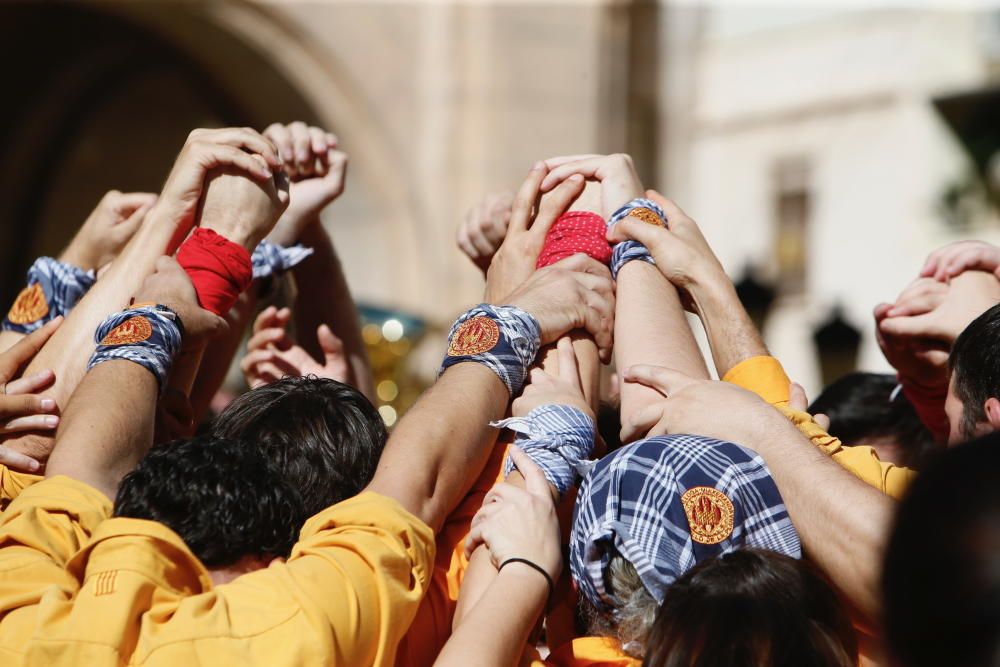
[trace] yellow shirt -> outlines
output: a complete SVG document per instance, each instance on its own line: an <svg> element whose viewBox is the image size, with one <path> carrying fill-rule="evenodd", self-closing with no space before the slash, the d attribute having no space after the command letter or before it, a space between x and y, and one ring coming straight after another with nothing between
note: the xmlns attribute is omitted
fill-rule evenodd
<svg viewBox="0 0 1000 667"><path fill-rule="evenodd" d="M901 498L916 475L916 471L881 461L873 448L865 446L844 446L841 441L828 433L816 423L808 413L794 410L788 407L790 381L778 360L769 356L759 356L745 360L729 371L723 379L755 393L774 406L796 425L815 445L839 464L863 481L895 499Z"/></svg>
<svg viewBox="0 0 1000 667"><path fill-rule="evenodd" d="M306 522L288 561L244 575L224 585L214 586L206 569L176 534L159 522L110 517L109 501L87 485L57 476L23 490L0 520L0 665L266 665L392 665L397 644L410 623L427 587L435 552L432 530L391 499L368 492L324 510ZM64 570L78 583L79 591L44 578L55 570L32 567L32 560L50 559L53 566L62 562L77 541L84 545L68 559ZM22 570L26 562L34 580L25 582Z"/></svg>
<svg viewBox="0 0 1000 667"><path fill-rule="evenodd" d="M2 512L24 489L42 479L42 477L25 473L18 473L0 464L0 512Z"/></svg>
<svg viewBox="0 0 1000 667"><path fill-rule="evenodd" d="M533 650L521 663L521 667L640 667L642 661L627 655L622 651L618 642L610 638L590 636L578 638L557 648L544 660L540 658L538 652Z"/></svg>

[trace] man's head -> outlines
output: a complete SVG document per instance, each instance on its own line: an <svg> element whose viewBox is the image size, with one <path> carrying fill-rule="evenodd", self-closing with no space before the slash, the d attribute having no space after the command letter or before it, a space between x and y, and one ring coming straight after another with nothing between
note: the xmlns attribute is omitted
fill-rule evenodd
<svg viewBox="0 0 1000 667"><path fill-rule="evenodd" d="M298 491L260 450L237 441L206 436L156 445L121 482L115 501L115 516L158 521L176 532L206 567L215 569L233 566L249 558L262 565L272 558L287 556L296 540L302 524L307 517Z"/></svg>
<svg viewBox="0 0 1000 667"><path fill-rule="evenodd" d="M951 376L945 408L950 423L949 445L953 445L1000 429L1000 338L1000 304L992 307L970 323L953 344L949 360Z"/></svg>
<svg viewBox="0 0 1000 667"><path fill-rule="evenodd" d="M308 517L334 504L358 494L372 479L387 438L384 422L370 402L356 389L337 381L312 377L292 377L252 390L234 400L208 427L214 437L237 440L260 451L300 493Z"/></svg>
<svg viewBox="0 0 1000 667"><path fill-rule="evenodd" d="M900 505L887 550L883 573L884 625L889 647L900 667L915 667L948 665L989 666L1000 664L1000 434L994 433L942 453L915 481Z"/></svg>
<svg viewBox="0 0 1000 667"><path fill-rule="evenodd" d="M824 413L830 420L829 433L851 445L866 445L874 448L882 460L909 467L919 467L922 460L935 446L933 436L921 422L914 408L902 392L896 391L899 382L895 375L858 372L845 375L826 387L808 408L810 414Z"/></svg>

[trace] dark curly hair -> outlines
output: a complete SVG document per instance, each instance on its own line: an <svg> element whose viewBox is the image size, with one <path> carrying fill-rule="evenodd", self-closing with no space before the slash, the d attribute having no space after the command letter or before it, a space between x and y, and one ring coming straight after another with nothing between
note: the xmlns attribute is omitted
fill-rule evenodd
<svg viewBox="0 0 1000 667"><path fill-rule="evenodd" d="M173 529L206 567L222 567L234 564L241 558L249 555L267 558L288 555L307 516L298 490L260 450L229 439L201 436L189 439L156 445L121 482L115 501L115 516L157 521Z"/></svg>
<svg viewBox="0 0 1000 667"><path fill-rule="evenodd" d="M272 461L300 493L308 517L334 504L358 494L372 479L388 435L384 422L369 400L354 387L332 380L307 376L290 377L249 391L237 398L209 424L208 431L216 437L235 439L255 448Z"/></svg>

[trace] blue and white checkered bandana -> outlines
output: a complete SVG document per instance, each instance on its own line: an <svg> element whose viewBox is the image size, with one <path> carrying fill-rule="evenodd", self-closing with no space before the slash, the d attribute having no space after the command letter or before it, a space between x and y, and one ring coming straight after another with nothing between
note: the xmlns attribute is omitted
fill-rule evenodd
<svg viewBox="0 0 1000 667"><path fill-rule="evenodd" d="M616 279L619 271L625 263L635 260L643 261L655 265L655 261L645 246L637 241L630 239L619 243L614 246L610 266L612 277ZM639 208L646 208L657 214L663 222L666 227L667 219L661 208L654 201L644 198L637 198L630 201L618 209L611 217L608 224L609 228L629 216L632 210Z"/></svg>
<svg viewBox="0 0 1000 667"><path fill-rule="evenodd" d="M286 247L265 240L260 242L251 255L253 274L255 280L268 278L274 275L283 273L297 265L306 258L313 254L313 249L298 245Z"/></svg>
<svg viewBox="0 0 1000 667"><path fill-rule="evenodd" d="M97 346L88 364L88 371L100 363L113 360L127 360L142 366L155 376L161 391L165 390L168 377L174 358L181 349L183 325L174 312L161 306L143 306L125 310L108 316L95 331L95 342Z"/></svg>
<svg viewBox="0 0 1000 667"><path fill-rule="evenodd" d="M439 374L456 364L472 361L488 366L507 387L512 399L519 394L540 347L540 326L533 316L515 307L480 304L458 318L449 333L449 349L443 361ZM467 326L482 324L481 331L471 332ZM455 340L469 334L469 339ZM488 339L490 334L496 335L493 340Z"/></svg>
<svg viewBox="0 0 1000 667"><path fill-rule="evenodd" d="M27 287L21 293L2 324L3 330L27 334L40 328L45 324L58 316L67 314L95 283L96 275L94 271L86 271L73 265L61 262L51 257L39 257L32 265L27 273ZM38 303L28 309L18 308L24 299L41 297L30 293L36 284L44 296L44 304Z"/></svg>
<svg viewBox="0 0 1000 667"><path fill-rule="evenodd" d="M762 458L733 443L689 435L669 435L649 438L619 449L598 462L582 482L576 504L570 542L570 563L572 574L583 595L600 610L613 609L617 604L604 585L612 547L633 565L650 594L661 604L668 586L696 563L746 546L767 549L800 559L801 545L778 490ZM731 529L720 532L721 541L710 545L694 536L695 523L690 520L681 497L689 492L718 498L721 491L731 504Z"/></svg>
<svg viewBox="0 0 1000 667"><path fill-rule="evenodd" d="M586 463L594 448L595 428L593 420L579 409L559 404L550 404L537 407L523 417L514 417L495 422L491 426L510 429L517 434L514 443L541 468L547 479L562 495L574 485L578 476L587 470ZM505 476L514 469L513 461L508 454L505 460L504 471Z"/></svg>

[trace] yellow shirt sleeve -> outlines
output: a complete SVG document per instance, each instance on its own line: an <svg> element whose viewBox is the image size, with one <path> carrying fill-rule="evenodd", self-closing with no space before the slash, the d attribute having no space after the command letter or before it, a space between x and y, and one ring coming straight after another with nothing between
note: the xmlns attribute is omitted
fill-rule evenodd
<svg viewBox="0 0 1000 667"><path fill-rule="evenodd" d="M0 516L0 633L0 646L16 649L26 644L31 635L33 623L19 612L39 603L43 596L57 595L67 599L76 594L80 583L66 569L67 562L89 540L90 536L111 513L111 504L106 496L84 483L62 476L44 480L25 489ZM11 664L2 659L4 653L0 650L0 664Z"/></svg>
<svg viewBox="0 0 1000 667"><path fill-rule="evenodd" d="M4 511L9 504L25 489L29 486L43 479L41 476L16 472L1 464L0 465L0 512Z"/></svg>
<svg viewBox="0 0 1000 667"><path fill-rule="evenodd" d="M434 557L434 538L431 529L391 498L368 492L328 508L307 521L287 562L274 561L269 567L243 575L226 584L213 586L209 573L177 535L161 523L116 517L102 522L88 544L71 559L66 569L82 583L76 597L46 596L35 608L30 625L22 624L27 644L21 651L24 664L109 666L127 663L134 666L231 665L281 667L297 665L392 666L396 647L409 625L428 584ZM0 620L0 658L11 655L14 639Z"/></svg>
<svg viewBox="0 0 1000 667"><path fill-rule="evenodd" d="M790 381L778 360L770 356L758 356L743 361L728 372L722 379L753 392L782 412L814 445L864 482L895 498L901 498L916 475L916 471L881 461L873 448L864 446L846 446L819 426L808 413L794 410L788 407Z"/></svg>

